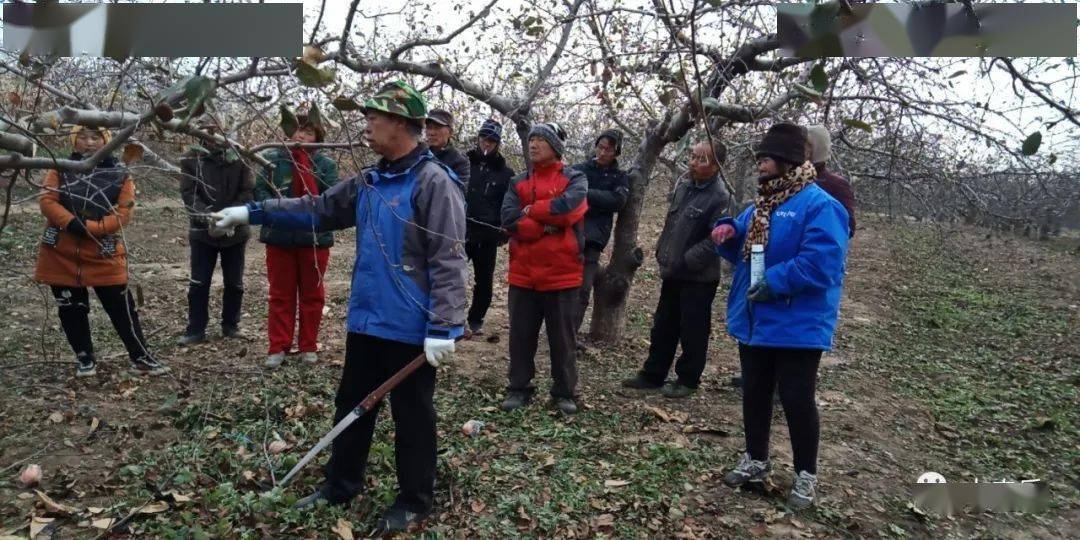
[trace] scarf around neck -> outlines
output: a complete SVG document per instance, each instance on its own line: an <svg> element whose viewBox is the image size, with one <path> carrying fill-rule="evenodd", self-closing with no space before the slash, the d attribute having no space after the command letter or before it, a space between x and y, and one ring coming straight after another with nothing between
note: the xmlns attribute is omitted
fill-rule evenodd
<svg viewBox="0 0 1080 540"><path fill-rule="evenodd" d="M766 181L759 184L758 193L754 201L755 208L743 248L743 258L749 261L752 244L759 244L766 246L769 240L770 221L774 210L804 188L813 183L816 177L816 171L811 162L807 161L783 175Z"/></svg>

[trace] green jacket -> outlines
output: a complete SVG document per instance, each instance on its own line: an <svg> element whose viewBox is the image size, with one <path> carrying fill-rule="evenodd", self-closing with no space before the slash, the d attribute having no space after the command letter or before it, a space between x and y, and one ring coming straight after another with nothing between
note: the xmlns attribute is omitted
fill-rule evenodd
<svg viewBox="0 0 1080 540"><path fill-rule="evenodd" d="M276 167L264 167L256 180L253 193L255 201L262 201L279 197L292 198L293 169L291 156L288 150L278 148L265 151L262 155ZM260 231L259 239L262 243L283 247L329 247L333 245L333 234L329 232L318 232L283 230L276 229L263 225ZM317 151L312 154L312 160L319 192L323 193L339 181L337 164L330 158ZM276 187L277 192L272 187Z"/></svg>

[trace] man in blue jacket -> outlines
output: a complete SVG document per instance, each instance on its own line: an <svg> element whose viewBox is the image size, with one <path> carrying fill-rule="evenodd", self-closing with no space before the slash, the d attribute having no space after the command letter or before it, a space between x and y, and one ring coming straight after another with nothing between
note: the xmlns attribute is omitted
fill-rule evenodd
<svg viewBox="0 0 1080 540"><path fill-rule="evenodd" d="M453 356L455 339L463 334L466 302L465 214L463 189L452 170L437 160L420 139L428 107L422 96L408 84L400 81L388 84L363 105L367 120L364 136L369 146L383 158L373 167L315 197L276 199L223 210L216 226L224 229L247 223L301 230L331 230L356 227L356 255L349 303L345 365L335 402L335 423L345 416L366 396L421 353L431 365L419 369L391 392L390 399L395 427L394 445L400 494L377 525L381 534L404 531L411 524L420 522L432 511L436 466L436 416L433 399L437 365ZM364 472L378 413L378 405L337 437L325 473L325 484L318 492L299 501L298 507L310 507L320 500L343 505L365 489Z"/></svg>
<svg viewBox="0 0 1080 540"><path fill-rule="evenodd" d="M768 445L773 403L773 389L777 387L790 431L796 476L788 504L797 510L812 505L815 499L819 422L814 394L818 364L823 351L830 350L841 297L849 233L847 213L842 205L815 184L816 172L812 163L805 159L805 129L793 124L779 123L770 128L755 152L759 167L758 192L753 204L737 218L721 218L711 235L720 255L735 265L727 307L727 330L738 341L743 381L743 409L746 451L738 465L724 477L730 487L762 482L772 468L768 459ZM751 285L751 249L756 244L764 247L764 277Z"/></svg>

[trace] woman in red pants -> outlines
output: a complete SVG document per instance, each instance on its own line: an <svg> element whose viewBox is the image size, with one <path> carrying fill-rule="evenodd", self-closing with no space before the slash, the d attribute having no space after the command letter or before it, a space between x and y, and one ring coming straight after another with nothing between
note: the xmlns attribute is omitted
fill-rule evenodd
<svg viewBox="0 0 1080 540"><path fill-rule="evenodd" d="M268 336L269 340L268 355L264 365L271 368L279 366L292 346L298 319L299 325L297 344L302 360L311 363L317 361L317 339L325 299L324 278L333 241L331 232L281 230L262 226L259 240L266 245L267 274L269 286ZM257 201L280 198L315 196L339 182L337 164L315 149L272 149L265 156L274 166L264 168L255 185L254 196ZM306 143L323 142L326 133L320 123L312 124L307 115L297 115L299 126L292 134L286 133L289 141Z"/></svg>

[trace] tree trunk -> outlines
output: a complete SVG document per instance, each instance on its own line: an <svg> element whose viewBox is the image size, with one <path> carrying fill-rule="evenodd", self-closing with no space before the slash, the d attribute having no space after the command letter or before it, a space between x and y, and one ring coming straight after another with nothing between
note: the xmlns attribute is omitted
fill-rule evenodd
<svg viewBox="0 0 1080 540"><path fill-rule="evenodd" d="M637 244L638 229L643 211L643 206L652 171L665 144L662 134L664 130L652 125L647 131L635 163L631 170L630 195L626 205L618 214L614 235L614 245L610 263L599 271L595 281L593 309L589 336L596 341L615 341L621 336L626 318L626 304L635 273L644 261L644 252Z"/></svg>

